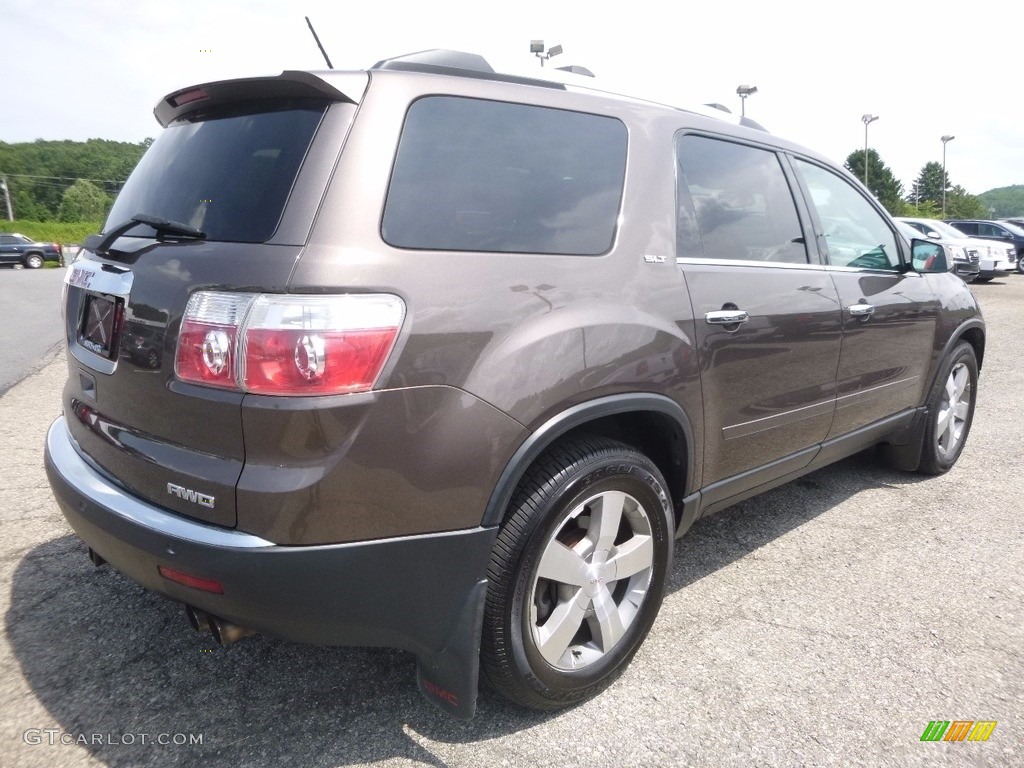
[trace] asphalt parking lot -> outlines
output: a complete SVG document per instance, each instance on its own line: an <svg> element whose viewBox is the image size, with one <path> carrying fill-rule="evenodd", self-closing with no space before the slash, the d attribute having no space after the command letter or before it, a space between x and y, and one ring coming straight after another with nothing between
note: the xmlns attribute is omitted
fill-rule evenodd
<svg viewBox="0 0 1024 768"><path fill-rule="evenodd" d="M189 628L181 607L146 592L107 568L94 569L53 503L42 467L44 430L58 413L65 366L60 357L0 395L0 531L0 606L5 620L0 645L0 766L307 766L389 765L478 766L1020 765L1024 763L1024 477L1020 470L1024 427L1024 276L1011 275L976 288L990 329L973 430L961 462L945 477L925 478L888 471L864 453L700 522L681 543L662 612L647 642L619 682L599 698L569 711L545 715L518 710L484 688L475 720L459 723L437 712L415 692L413 656L390 650L306 647L255 636L224 649ZM932 720L986 720L998 723L987 742L921 742L921 734Z"/></svg>
<svg viewBox="0 0 1024 768"><path fill-rule="evenodd" d="M62 337L60 302L65 269L48 269L34 270L5 268L0 271L0 303L9 329L16 328L17 332L0 332L0 396L28 374L39 370L52 360L60 350Z"/></svg>

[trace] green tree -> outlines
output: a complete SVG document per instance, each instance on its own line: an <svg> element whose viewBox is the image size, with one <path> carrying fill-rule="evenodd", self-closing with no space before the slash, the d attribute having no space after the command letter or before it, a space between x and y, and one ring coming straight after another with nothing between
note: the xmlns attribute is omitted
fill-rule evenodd
<svg viewBox="0 0 1024 768"><path fill-rule="evenodd" d="M992 214L988 206L984 204L979 197L968 193L961 186L954 186L947 192L946 207L946 217L968 219L974 218L983 219L989 219Z"/></svg>
<svg viewBox="0 0 1024 768"><path fill-rule="evenodd" d="M111 199L101 189L91 182L80 178L64 192L58 212L58 220L64 222L99 220L104 218Z"/></svg>
<svg viewBox="0 0 1024 768"><path fill-rule="evenodd" d="M52 219L52 212L48 210L45 206L35 201L27 190L21 189L14 193L12 202L13 212L17 219L36 221L46 221Z"/></svg>
<svg viewBox="0 0 1024 768"><path fill-rule="evenodd" d="M0 175L6 176L18 203L18 192L26 191L31 205L18 204L20 210L35 210L39 220L48 220L60 209L64 191L78 179L90 180L106 194L114 196L153 140L149 139L136 143L91 139L84 142L39 140L32 142L10 144L0 141Z"/></svg>
<svg viewBox="0 0 1024 768"><path fill-rule="evenodd" d="M900 215L903 207L902 200L902 185L896 178L889 167L881 161L880 157L874 149L868 149L867 154L868 188L892 215ZM854 150L846 159L845 166L848 170L863 181L865 156L864 150Z"/></svg>
<svg viewBox="0 0 1024 768"><path fill-rule="evenodd" d="M907 202L904 206L904 211L901 215L915 218L938 219L942 218L941 213L941 206L930 200L923 200L917 205Z"/></svg>
<svg viewBox="0 0 1024 768"><path fill-rule="evenodd" d="M944 184L942 164L935 162L928 162L922 168L916 180L909 199L919 205L924 202L930 201L936 204L941 209L944 185L948 193L948 175Z"/></svg>

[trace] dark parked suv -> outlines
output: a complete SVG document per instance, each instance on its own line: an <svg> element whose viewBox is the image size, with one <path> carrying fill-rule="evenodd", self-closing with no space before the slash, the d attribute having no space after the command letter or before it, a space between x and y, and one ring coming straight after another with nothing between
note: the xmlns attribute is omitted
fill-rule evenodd
<svg viewBox="0 0 1024 768"><path fill-rule="evenodd" d="M971 425L986 335L977 304L934 243L904 239L882 208L850 175L818 154L738 122L548 81L497 74L476 55L431 52L381 62L366 72L302 72L200 85L171 93L154 110L165 128L119 193L102 234L91 237L67 273L66 324L69 370L61 416L46 437L46 467L59 506L97 564L108 563L140 584L186 605L191 624L226 643L254 631L307 643L394 646L416 654L420 690L437 706L462 718L473 715L480 668L495 689L525 706L552 710L598 693L626 666L655 621L678 538L699 518L871 446L894 467L937 475L957 462Z"/></svg>
<svg viewBox="0 0 1024 768"><path fill-rule="evenodd" d="M947 220L947 222L970 237L999 241L1016 252L1016 268L1018 272L1024 273L1024 265L1022 261L1024 257L1024 228L1008 221L962 220Z"/></svg>

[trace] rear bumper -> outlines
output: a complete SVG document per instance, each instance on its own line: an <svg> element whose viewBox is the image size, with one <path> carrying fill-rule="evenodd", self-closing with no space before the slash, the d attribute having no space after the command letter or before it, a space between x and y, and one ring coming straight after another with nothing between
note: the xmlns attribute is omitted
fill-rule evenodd
<svg viewBox="0 0 1024 768"><path fill-rule="evenodd" d="M420 688L431 701L455 716L466 718L474 713L478 667L479 639L486 585L486 571L497 530L491 527L355 543L299 547L280 546L256 536L189 520L136 498L94 469L79 453L62 416L51 425L46 442L45 467L59 507L78 536L113 567L146 588L251 629L294 641L326 645L388 646L411 651L418 656ZM214 594L163 579L157 570L160 565L222 583L224 594Z"/></svg>

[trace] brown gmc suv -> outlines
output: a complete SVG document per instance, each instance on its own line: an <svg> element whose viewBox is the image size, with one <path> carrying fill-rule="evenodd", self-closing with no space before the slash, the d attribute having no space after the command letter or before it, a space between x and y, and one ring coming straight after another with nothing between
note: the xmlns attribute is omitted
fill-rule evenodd
<svg viewBox="0 0 1024 768"><path fill-rule="evenodd" d="M480 669L495 689L525 706L551 710L600 692L626 666L655 621L677 540L699 518L870 446L897 469L938 474L957 462L970 428L985 344L985 327L973 296L932 242L905 239L884 210L849 174L823 157L728 115L681 110L557 82L498 74L476 55L435 51L387 60L363 72L301 72L205 84L171 93L154 108L163 130L119 194L102 233L91 237L67 273L65 313L69 371L61 415L46 437L46 469L60 507L93 559L186 606L192 625L226 643L253 631L307 643L398 647L417 655L419 687L428 699L459 718L473 715Z"/></svg>

